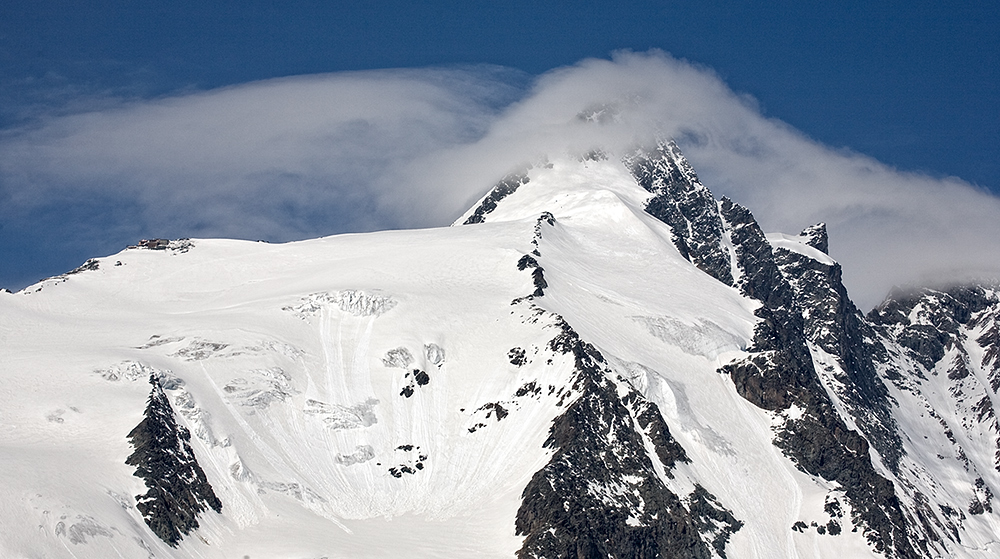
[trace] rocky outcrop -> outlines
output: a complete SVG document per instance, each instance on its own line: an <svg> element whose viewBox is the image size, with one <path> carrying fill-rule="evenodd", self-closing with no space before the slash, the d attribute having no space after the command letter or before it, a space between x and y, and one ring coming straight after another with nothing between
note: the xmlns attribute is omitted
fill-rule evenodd
<svg viewBox="0 0 1000 559"><path fill-rule="evenodd" d="M681 254L699 268L729 286L734 283L729 252L723 240L724 232L717 205L710 191L703 185L674 142L670 141L659 141L654 149L640 148L625 156L623 162L640 186L654 195L646 202L645 211L668 225L671 229L673 242Z"/></svg>
<svg viewBox="0 0 1000 559"><path fill-rule="evenodd" d="M923 289L911 292L895 291L878 307L870 312L867 318L887 342L895 345L914 364L903 370L886 359L886 368L901 378L900 384L911 390L918 390L933 377L938 377L947 391L951 408L947 413L958 420L950 423L941 418L945 432L967 469L974 470L966 451L954 436L953 429L960 429L966 433L965 441L989 441L990 449L982 453L992 454L991 468L1000 473L1000 423L994 402L1000 400L997 394L1000 384L1000 297L995 287L970 285L939 289ZM981 370L981 376L973 373L974 369ZM913 386L904 385L908 380ZM974 356L980 356L977 363Z"/></svg>
<svg viewBox="0 0 1000 559"><path fill-rule="evenodd" d="M830 367L824 383L848 409L856 423L891 471L897 472L899 460L903 452L902 445L890 407L891 401L888 391L876 371L874 362L885 358L886 350L876 339L875 333L849 297L842 280L842 271L839 264L831 261L824 262L784 248L775 248L773 252L781 273L792 288L794 304L801 310L805 339L815 347L836 359L838 367ZM829 248L825 226L821 224L805 229L800 236L806 245L826 253Z"/></svg>
<svg viewBox="0 0 1000 559"><path fill-rule="evenodd" d="M137 496L137 507L150 529L163 541L174 547L185 536L199 527L198 516L209 508L218 513L222 511L222 503L215 494L196 458L190 444L191 432L177 423L173 411L156 375L150 375L152 387L143 419L127 436L134 450L125 463L136 467L135 476L143 479L148 490L146 494Z"/></svg>
<svg viewBox="0 0 1000 559"><path fill-rule="evenodd" d="M945 346L961 341L960 328L970 324L974 316L997 304L996 296L989 293L981 286L959 286L944 290L924 289L909 293L897 290L890 294L884 302L868 314L868 319L908 350L909 355L929 371L945 356Z"/></svg>
<svg viewBox="0 0 1000 559"><path fill-rule="evenodd" d="M952 414L979 422L972 436L996 441L996 467L1000 469L1000 440L991 432L1000 432L991 396L982 389L970 368L972 355L980 355L994 395L1000 387L999 311L990 315L991 296L981 290L963 288L921 304L894 297L866 319L849 298L839 264L828 258L829 239L823 223L803 230L798 238L802 251L789 244L787 236L773 249L749 210L724 197L717 205L672 142L661 142L654 150L638 150L623 160L640 186L653 194L645 210L670 226L673 242L683 256L707 273L762 304L755 312L759 319L748 355L720 369L730 376L739 394L755 405L776 414L775 444L803 471L838 484L848 502L852 524L864 532L872 548L891 557L931 556L945 549L943 539L959 543L957 524L962 516L937 494L927 497L918 487L921 468L910 460L903 472L903 442L887 380L916 391L906 377L925 378L942 370L951 383L948 390L956 404ZM989 482L982 482L971 490L976 493L967 509L981 515L990 505ZM927 412L937 417L971 476L979 476L946 421L931 408ZM831 535L842 531L841 523L833 521L817 528ZM971 353L961 347L974 332L978 349ZM899 362L900 351L909 361Z"/></svg>
<svg viewBox="0 0 1000 559"><path fill-rule="evenodd" d="M624 379L616 379L599 351L581 339L557 314L554 318L559 334L549 342L549 350L573 355L576 369L571 389L575 397L564 412L555 419L544 446L555 452L547 465L535 474L524 490L516 522L516 534L526 536L518 558L589 557L631 558L636 557L684 557L695 558L724 557L728 537L743 525L700 485L683 498L670 489L657 472L659 468L669 480L676 463L690 461L682 447L673 439L656 405L632 388L622 397L618 396ZM647 452L647 446L656 450L652 456Z"/></svg>
<svg viewBox="0 0 1000 559"><path fill-rule="evenodd" d="M828 235L825 223L820 223L816 225L808 227L799 234L804 240L806 245L815 248L825 254L829 254L829 244Z"/></svg>
<svg viewBox="0 0 1000 559"><path fill-rule="evenodd" d="M529 178L526 170L509 174L502 178L491 190L462 225L476 224L484 222L485 216L495 210L499 202L514 192L521 186L529 182Z"/></svg>

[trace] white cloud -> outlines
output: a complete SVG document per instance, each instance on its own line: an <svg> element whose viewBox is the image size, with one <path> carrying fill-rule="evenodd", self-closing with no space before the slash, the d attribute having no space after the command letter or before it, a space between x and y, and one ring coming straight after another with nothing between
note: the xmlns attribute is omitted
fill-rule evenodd
<svg viewBox="0 0 1000 559"><path fill-rule="evenodd" d="M1000 276L1000 200L957 179L941 179L895 171L867 157L822 146L780 122L762 117L752 100L734 93L712 72L655 52L644 54L619 53L611 60L589 60L542 75L521 99L498 112L497 108L515 89L502 71L492 68L377 71L281 79L51 119L30 130L9 131L0 140L0 192L9 213L59 197L67 201L99 194L126 197L136 203L142 219L151 229L168 222L188 228L191 235L287 239L350 231L448 224L512 166L555 151L579 152L598 146L614 151L659 132L677 137L705 183L718 196L727 195L751 208L765 229L793 232L819 221L828 222L832 255L842 262L850 291L862 307L873 306L892 285L976 276ZM576 119L580 111L610 103L618 108L615 122L597 126Z"/></svg>
<svg viewBox="0 0 1000 559"><path fill-rule="evenodd" d="M493 117L491 101L509 87L494 78L503 73L485 68L470 70L385 71L279 79L160 100L126 104L110 110L49 119L32 129L7 132L0 145L0 178L8 204L27 208L53 199L110 195L137 202L142 211L139 217L154 229L166 222L180 222L204 235L290 238L336 231L369 229L387 225L406 225L412 222L390 214L382 201L400 184L386 181L405 162L481 135Z"/></svg>

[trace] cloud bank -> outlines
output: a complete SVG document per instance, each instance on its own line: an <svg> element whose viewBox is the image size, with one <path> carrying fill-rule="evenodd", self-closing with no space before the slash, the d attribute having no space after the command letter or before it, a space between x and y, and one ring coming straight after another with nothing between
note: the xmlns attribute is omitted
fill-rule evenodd
<svg viewBox="0 0 1000 559"><path fill-rule="evenodd" d="M350 231L446 225L471 205L494 181L515 166L547 153L578 153L598 146L614 152L658 134L674 136L715 196L726 195L751 208L765 230L793 233L822 220L828 224L832 255L843 264L847 287L862 309L876 304L892 285L945 282L976 277L1000 277L1000 199L955 178L939 178L897 171L865 156L821 145L781 122L764 117L751 99L733 92L713 72L658 52L617 54L610 60L588 60L546 73L524 88L522 75L492 67L374 71L278 79L164 99L125 103L95 112L54 117L0 135L0 220L23 223L43 212L51 222L92 240L126 230L149 236L216 236L283 241ZM603 107L615 116L599 126L580 121L578 113Z"/></svg>

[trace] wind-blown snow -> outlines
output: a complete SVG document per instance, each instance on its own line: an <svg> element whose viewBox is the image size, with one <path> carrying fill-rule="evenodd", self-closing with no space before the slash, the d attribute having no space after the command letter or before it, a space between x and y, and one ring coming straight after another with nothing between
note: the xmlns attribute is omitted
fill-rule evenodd
<svg viewBox="0 0 1000 559"><path fill-rule="evenodd" d="M817 261L825 265L832 265L836 262L830 257L821 251L806 244L806 237L789 235L781 233L770 233L765 236L767 240L773 247L782 248L797 253Z"/></svg>

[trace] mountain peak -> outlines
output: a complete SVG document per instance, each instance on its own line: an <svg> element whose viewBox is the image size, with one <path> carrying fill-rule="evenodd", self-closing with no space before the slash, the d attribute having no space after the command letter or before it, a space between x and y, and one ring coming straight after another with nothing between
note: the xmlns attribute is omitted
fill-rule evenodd
<svg viewBox="0 0 1000 559"><path fill-rule="evenodd" d="M814 225L806 228L799 235L804 238L805 245L818 249L825 254L829 255L828 240L828 236L825 222Z"/></svg>

